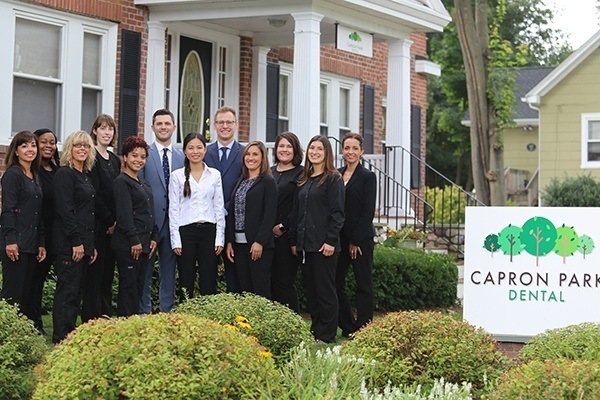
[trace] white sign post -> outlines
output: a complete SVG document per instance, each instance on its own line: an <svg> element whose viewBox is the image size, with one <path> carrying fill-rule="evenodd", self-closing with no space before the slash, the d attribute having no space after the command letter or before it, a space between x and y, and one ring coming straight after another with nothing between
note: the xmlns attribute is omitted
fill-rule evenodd
<svg viewBox="0 0 600 400"><path fill-rule="evenodd" d="M499 340L521 342L547 330L585 322L600 322L600 208L541 208L519 207L468 207L466 213L464 281L464 319L474 325L481 327Z"/></svg>
<svg viewBox="0 0 600 400"><path fill-rule="evenodd" d="M373 35L368 33L349 28L338 24L336 27L336 49L342 50L372 58L373 50Z"/></svg>

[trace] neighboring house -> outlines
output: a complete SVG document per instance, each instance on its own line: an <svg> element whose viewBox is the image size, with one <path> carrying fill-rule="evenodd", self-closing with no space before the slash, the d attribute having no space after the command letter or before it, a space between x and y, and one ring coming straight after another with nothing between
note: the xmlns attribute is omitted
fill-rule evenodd
<svg viewBox="0 0 600 400"><path fill-rule="evenodd" d="M539 123L539 117L537 109L530 106L524 99L525 95L549 74L555 67L524 67L515 70L516 89L515 94L517 104L513 112L514 127L505 129L502 133L502 142L504 146L504 161L507 195L511 198L524 205L537 205L537 192L531 192L528 199L526 193L531 188L531 180L535 178L538 169L539 147L538 137ZM470 125L469 114L462 123L466 126Z"/></svg>
<svg viewBox="0 0 600 400"><path fill-rule="evenodd" d="M539 109L539 186L541 192L553 178L562 178L587 173L600 178L600 30L580 48L572 54L526 94L526 101L533 107Z"/></svg>
<svg viewBox="0 0 600 400"><path fill-rule="evenodd" d="M0 133L0 150L9 143L11 135L22 129L52 128L62 140L72 132L81 129L88 131L96 114L103 112L114 115L118 123L120 143L128 136L148 134L152 114L156 109L168 107L177 117L177 144L187 132L208 130L214 111L224 104L238 108L240 124L238 141L261 140L270 145L281 130L292 130L305 144L312 135L320 133L338 138L348 131L361 132L365 137L367 153L382 154L384 145L402 146L425 158L426 74L440 74L438 66L426 60L426 32L441 31L451 18L440 0L374 1L324 0L189 0L62 0L0 0L0 33L4 41L4 62L0 64L0 115L11 125ZM411 165L398 163L393 172L409 181Z"/></svg>

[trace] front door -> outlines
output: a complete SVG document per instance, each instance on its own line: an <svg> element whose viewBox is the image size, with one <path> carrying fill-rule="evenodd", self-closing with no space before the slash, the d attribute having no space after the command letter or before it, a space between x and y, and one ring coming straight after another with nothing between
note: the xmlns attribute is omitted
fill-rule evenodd
<svg viewBox="0 0 600 400"><path fill-rule="evenodd" d="M180 41L179 75L180 79L179 100L178 142L181 142L187 133L194 132L204 134L206 130L210 130L210 99L212 52L212 43L181 36Z"/></svg>

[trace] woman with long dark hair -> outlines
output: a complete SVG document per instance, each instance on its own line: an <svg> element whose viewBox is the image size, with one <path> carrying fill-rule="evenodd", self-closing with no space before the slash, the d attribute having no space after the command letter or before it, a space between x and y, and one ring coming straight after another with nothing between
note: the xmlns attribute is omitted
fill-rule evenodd
<svg viewBox="0 0 600 400"><path fill-rule="evenodd" d="M336 292L336 267L339 254L341 249L339 235L344 222L344 188L340 173L334 168L332 147L326 137L318 135L310 140L306 151L305 166L298 184L297 211L296 250L303 253L304 264L302 268L303 281L308 307L312 319L311 330L317 342L335 342L338 322L338 300Z"/></svg>
<svg viewBox="0 0 600 400"><path fill-rule="evenodd" d="M111 246L117 261L119 280L117 307L117 315L122 316L128 316L140 313L140 303L144 287L149 258L156 248L158 231L153 214L153 198L151 189L148 183L138 177L139 171L145 166L149 147L144 140L136 136L131 136L123 143L122 152L124 164L123 172L115 179L113 190L116 218L116 225L111 242Z"/></svg>
<svg viewBox="0 0 600 400"><path fill-rule="evenodd" d="M217 283L218 255L223 251L225 226L224 205L221 177L219 171L206 165L204 159L207 150L205 138L200 133L190 133L184 138L183 149L185 155L184 168L174 171L171 175L169 186L169 217L171 245L178 259L180 294L182 300L193 297L195 283L197 275L201 295L217 294Z"/></svg>
<svg viewBox="0 0 600 400"><path fill-rule="evenodd" d="M266 148L262 142L252 141L244 149L242 155L242 175L232 193L226 227L226 254L230 261L234 263L242 291L254 293L267 298L271 298L271 278L270 274L273 254L274 244L273 228L275 220L277 203L277 185L270 171Z"/></svg>
<svg viewBox="0 0 600 400"><path fill-rule="evenodd" d="M95 223L94 208L96 191L88 174L95 163L95 150L91 136L84 131L76 131L69 136L65 142L61 158L61 167L56 173L53 181L55 200L55 217L53 229L53 243L57 256L54 268L57 275L57 285L54 299L53 318L54 329L53 342L58 343L74 330L81 303L81 291L87 268L95 261L97 255L94 244L94 233Z"/></svg>
<svg viewBox="0 0 600 400"><path fill-rule="evenodd" d="M345 185L345 220L340 237L342 250L338 261L336 277L337 294L339 302L339 325L344 336L353 333L372 320L374 305L372 281L373 256L375 231L372 222L374 217L376 197L376 175L362 166L360 162L364 150L363 145L363 137L356 133L347 133L342 140L342 152L346 165L339 170ZM350 264L352 265L356 283L356 303L357 317L355 318L351 303L345 289L345 283Z"/></svg>
<svg viewBox="0 0 600 400"><path fill-rule="evenodd" d="M84 285L82 312L82 321L84 322L102 315L111 316L112 290L115 266L115 258L110 246L111 237L115 227L116 213L113 192L113 183L121 171L121 162L118 156L109 150L109 146L114 146L117 142L117 131L116 124L112 116L105 114L99 114L93 124L91 131L91 135L96 151L96 162L89 174L96 190L95 207L96 224L95 231L95 245L98 255L96 260L89 268Z"/></svg>
<svg viewBox="0 0 600 400"><path fill-rule="evenodd" d="M43 325L42 316L42 301L44 286L50 270L56 256L55 251L52 245L52 233L54 217L54 209L55 205L53 183L52 183L54 176L60 165L57 148L57 136L49 129L43 128L35 131L34 134L37 138L38 142L38 151L41 157L41 164L39 170L39 178L43 194L42 218L44 223L46 252L47 256L34 270L31 292L31 303L32 319L36 328L42 335L46 335Z"/></svg>
<svg viewBox="0 0 600 400"><path fill-rule="evenodd" d="M302 171L302 165L303 151L296 135L290 132L284 132L276 137L273 156L274 164L271 168L272 173L277 183L278 191L277 213L273 233L275 237L275 247L271 272L271 279L272 299L286 305L294 311L299 312L298 297L295 283L299 262L298 257L290 251L292 246L288 232L293 225L293 206L298 186L298 178Z"/></svg>
<svg viewBox="0 0 600 400"><path fill-rule="evenodd" d="M24 315L33 320L31 292L34 270L46 257L46 251L44 241L44 229L42 215L42 205L43 195L38 176L40 158L37 146L36 136L28 131L21 131L14 136L7 151L5 164L7 168L1 179L2 193L2 211L0 217L0 255L2 262L2 287L0 298L7 300L9 303L18 305Z"/></svg>

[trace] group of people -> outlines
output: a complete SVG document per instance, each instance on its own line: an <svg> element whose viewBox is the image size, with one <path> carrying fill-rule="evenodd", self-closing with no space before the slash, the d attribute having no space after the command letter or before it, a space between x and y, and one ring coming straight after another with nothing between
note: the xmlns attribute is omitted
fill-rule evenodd
<svg viewBox="0 0 600 400"><path fill-rule="evenodd" d="M152 118L153 143L149 145L137 136L128 137L121 146L121 159L108 149L116 144L117 132L114 119L105 113L98 116L90 132L76 131L65 140L59 160L56 134L48 129L16 133L6 153L6 170L2 177L2 213L0 217L0 254L2 262L2 298L17 305L42 333L41 302L44 282L52 265L57 277L53 314L53 342L58 343L74 328L79 314L83 322L111 314L113 277L116 263L118 274L117 316L152 313L150 290L155 262L158 256L159 311L170 312L175 303L176 287L181 300L194 296L196 286L201 295L217 294L217 272L220 257L224 264L228 292L250 292L278 301L299 313L296 277L300 264L313 335L317 341L335 342L338 325L347 336L369 322L373 316L372 269L376 176L362 166L363 136L349 132L341 142L345 166L338 171L334 166L334 155L328 138L318 135L309 140L305 156L297 136L290 132L280 133L275 142L272 167L264 143L255 140L243 146L234 139L238 126L236 110L226 106L216 111L213 123L218 139L208 146L203 135L189 132L183 140L183 151L174 147L172 138L176 128L173 114L164 108L155 112ZM351 264L356 278L356 316L345 289L345 281ZM176 268L180 279L176 285Z"/></svg>

